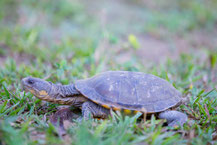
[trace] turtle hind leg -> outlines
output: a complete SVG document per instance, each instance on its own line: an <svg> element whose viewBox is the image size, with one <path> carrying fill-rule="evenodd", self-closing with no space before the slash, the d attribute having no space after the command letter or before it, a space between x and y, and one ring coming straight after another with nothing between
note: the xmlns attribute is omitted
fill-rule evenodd
<svg viewBox="0 0 217 145"><path fill-rule="evenodd" d="M88 117L106 118L107 118L110 112L109 109L107 109L93 102L89 101L85 102L82 105L82 113L83 119L87 120L88 119L90 118Z"/></svg>
<svg viewBox="0 0 217 145"><path fill-rule="evenodd" d="M181 125L182 127L184 123L187 122L188 117L187 116L187 115L181 112L177 111L164 111L166 112L162 112L159 114L159 118L162 119L166 119L168 124L168 126L175 127Z"/></svg>

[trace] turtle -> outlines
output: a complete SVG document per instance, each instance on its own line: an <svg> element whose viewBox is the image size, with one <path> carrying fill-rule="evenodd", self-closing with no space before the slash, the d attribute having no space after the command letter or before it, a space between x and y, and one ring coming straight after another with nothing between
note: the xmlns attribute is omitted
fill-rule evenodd
<svg viewBox="0 0 217 145"><path fill-rule="evenodd" d="M149 114L157 114L158 118L162 119L166 119L168 126L177 126L182 125L186 122L188 118L186 114L173 109L182 104L182 96L180 92L167 81L161 78L151 74L147 74L142 72L122 71L107 71L98 74L89 78L84 79L75 81L75 83L66 85L59 84L55 84L39 78L35 78L30 76L22 79L21 81L21 85L25 91L31 92L33 95L42 100L59 104L68 105L81 109L82 119L87 119L91 117L95 118L106 118L111 114L111 110L116 111L121 111L126 113L124 114L129 114L139 112Z"/></svg>

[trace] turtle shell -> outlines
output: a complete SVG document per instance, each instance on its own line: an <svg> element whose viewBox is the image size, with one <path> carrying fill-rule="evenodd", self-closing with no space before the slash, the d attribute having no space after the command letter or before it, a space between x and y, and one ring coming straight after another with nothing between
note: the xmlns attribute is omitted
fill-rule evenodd
<svg viewBox="0 0 217 145"><path fill-rule="evenodd" d="M96 103L101 105L106 108L111 108L115 110L124 109L139 111L144 111L144 108L148 114L149 113L161 112L170 108L178 106L181 102L181 93L174 88L170 83L165 80L153 75L140 72L116 71L108 71L87 79L82 80L78 80L75 84L76 89L83 95L92 101Z"/></svg>

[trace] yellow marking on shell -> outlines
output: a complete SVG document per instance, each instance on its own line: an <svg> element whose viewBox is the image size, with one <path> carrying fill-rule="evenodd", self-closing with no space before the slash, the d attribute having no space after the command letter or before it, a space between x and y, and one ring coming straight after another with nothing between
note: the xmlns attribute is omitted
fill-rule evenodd
<svg viewBox="0 0 217 145"><path fill-rule="evenodd" d="M102 118L95 118L100 121L101 120L105 120Z"/></svg>
<svg viewBox="0 0 217 145"><path fill-rule="evenodd" d="M133 113L136 114L140 111L134 110Z"/></svg>
<svg viewBox="0 0 217 145"><path fill-rule="evenodd" d="M113 107L113 110L116 111L120 111L122 109L115 107Z"/></svg>
<svg viewBox="0 0 217 145"><path fill-rule="evenodd" d="M42 90L38 93L42 96L45 96L49 94L44 90Z"/></svg>
<svg viewBox="0 0 217 145"><path fill-rule="evenodd" d="M127 109L122 110L124 111L124 113L128 115L131 114L132 111Z"/></svg>
<svg viewBox="0 0 217 145"><path fill-rule="evenodd" d="M101 106L107 109L109 109L111 108L107 105L104 104Z"/></svg>
<svg viewBox="0 0 217 145"><path fill-rule="evenodd" d="M99 103L93 100L91 101L97 104L99 104Z"/></svg>

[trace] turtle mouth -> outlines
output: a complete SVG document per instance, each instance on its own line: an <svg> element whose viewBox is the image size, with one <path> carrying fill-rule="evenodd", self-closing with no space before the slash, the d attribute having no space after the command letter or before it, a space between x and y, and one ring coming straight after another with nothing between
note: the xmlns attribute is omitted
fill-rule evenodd
<svg viewBox="0 0 217 145"><path fill-rule="evenodd" d="M53 103L65 105L69 105L71 103L60 99L56 99L48 95L40 95L39 91L40 93L40 91L30 86L26 85L21 85L21 89L26 92L30 92L31 93L36 97L41 100L47 101Z"/></svg>
<svg viewBox="0 0 217 145"><path fill-rule="evenodd" d="M36 89L31 86L26 84L22 82L21 87L22 92L23 91L32 93L34 96L40 99L44 99L43 98L41 95L40 97L39 90Z"/></svg>
<svg viewBox="0 0 217 145"><path fill-rule="evenodd" d="M40 91L30 86L25 85L21 85L21 87L22 91L29 92L31 93L38 98L42 99L41 98L41 97L38 92Z"/></svg>
<svg viewBox="0 0 217 145"><path fill-rule="evenodd" d="M23 80L22 78L21 85L21 90L23 91L32 93L34 96L42 100L44 100L45 97L48 97L48 93L47 95L42 95L40 94L40 90L39 90L31 85L28 84L27 81L28 78L24 78ZM50 96L49 98L51 98Z"/></svg>
<svg viewBox="0 0 217 145"><path fill-rule="evenodd" d="M21 89L22 91L29 92L33 93L34 95L37 95L35 93L38 92L38 90L34 88L30 85L28 83L26 83L27 78L22 79L22 81L21 81ZM34 92L34 93L33 93Z"/></svg>
<svg viewBox="0 0 217 145"><path fill-rule="evenodd" d="M26 84L26 79L24 78L21 83L21 90L27 92L29 92L39 99L42 100L53 103L65 105L69 105L71 102L71 100L66 101L62 99L58 99L49 95L52 90L53 86L51 86L51 89L47 92L43 92L43 93L41 92L45 90L39 90L36 88L32 86L27 83Z"/></svg>
<svg viewBox="0 0 217 145"><path fill-rule="evenodd" d="M28 86L23 86L23 91L32 93L33 95L39 99L46 101L53 102L55 102L55 99L54 99L48 95L40 95L39 91L40 93L40 91L32 87Z"/></svg>

